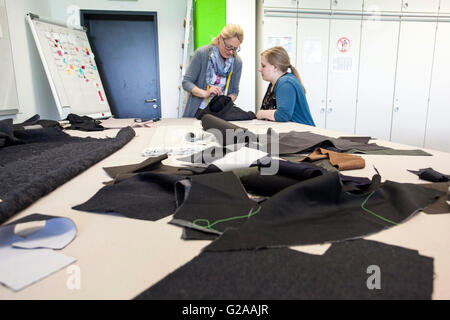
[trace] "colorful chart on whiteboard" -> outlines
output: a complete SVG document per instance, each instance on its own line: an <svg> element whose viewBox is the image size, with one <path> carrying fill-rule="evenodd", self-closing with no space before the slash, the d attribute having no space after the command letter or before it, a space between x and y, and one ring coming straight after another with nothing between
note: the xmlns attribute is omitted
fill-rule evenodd
<svg viewBox="0 0 450 320"><path fill-rule="evenodd" d="M27 18L30 26L54 96L55 100L61 119L65 118L70 113L74 113L78 115L86 115L95 118L108 117L112 115L97 67L94 55L91 49L85 30L72 28L40 20L30 13Z"/></svg>

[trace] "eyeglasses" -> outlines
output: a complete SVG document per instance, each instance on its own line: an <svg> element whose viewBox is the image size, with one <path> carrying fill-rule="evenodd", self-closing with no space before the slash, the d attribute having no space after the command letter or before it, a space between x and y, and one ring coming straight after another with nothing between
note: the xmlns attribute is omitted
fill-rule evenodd
<svg viewBox="0 0 450 320"><path fill-rule="evenodd" d="M240 46L236 48L227 44L225 41L226 40L222 38L224 45L225 49L228 51L234 51L232 52L236 53L240 51Z"/></svg>

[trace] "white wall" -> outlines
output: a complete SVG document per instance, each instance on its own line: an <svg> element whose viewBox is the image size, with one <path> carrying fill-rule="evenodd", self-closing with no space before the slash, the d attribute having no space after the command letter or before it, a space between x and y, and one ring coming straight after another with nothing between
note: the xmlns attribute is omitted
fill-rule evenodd
<svg viewBox="0 0 450 320"><path fill-rule="evenodd" d="M40 114L42 118L51 119L56 119L58 114L44 70L30 30L25 18L26 13L31 12L41 16L50 16L51 12L49 0L6 0L9 30L11 38L11 44L13 55L13 60L18 94L19 106L19 114L11 116L2 116L0 119L9 118L13 118L15 123L22 122L35 114Z"/></svg>
<svg viewBox="0 0 450 320"><path fill-rule="evenodd" d="M256 0L226 0L226 23L234 23L240 25L244 32L244 40L239 55L243 62L242 72L239 89L239 95L235 103L239 107L244 110L251 111L255 111L255 72L257 72L255 58L256 42L255 31L256 23Z"/></svg>

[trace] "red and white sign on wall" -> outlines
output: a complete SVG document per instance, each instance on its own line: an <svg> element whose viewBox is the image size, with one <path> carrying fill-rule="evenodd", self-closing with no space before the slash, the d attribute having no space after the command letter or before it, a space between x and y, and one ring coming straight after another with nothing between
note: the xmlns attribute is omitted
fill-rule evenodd
<svg viewBox="0 0 450 320"><path fill-rule="evenodd" d="M339 52L347 52L350 47L350 41L349 39L345 37L341 37L337 42L337 48Z"/></svg>

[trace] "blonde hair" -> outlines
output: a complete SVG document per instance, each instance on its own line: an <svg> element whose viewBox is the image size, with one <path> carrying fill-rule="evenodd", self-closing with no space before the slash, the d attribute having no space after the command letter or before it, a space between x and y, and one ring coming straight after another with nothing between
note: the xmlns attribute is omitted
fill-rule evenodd
<svg viewBox="0 0 450 320"><path fill-rule="evenodd" d="M292 74L296 77L303 88L303 89L306 94L306 90L302 82L299 74L296 68L291 65L289 56L287 52L284 48L280 46L276 46L268 49L261 53L261 56L264 56L270 64L278 67L282 73L288 72L288 68L291 68Z"/></svg>
<svg viewBox="0 0 450 320"><path fill-rule="evenodd" d="M224 27L219 35L212 39L211 45L219 46L219 39L221 35L224 40L226 40L235 37L239 40L240 43L242 43L244 39L244 34L242 29L239 25L232 23L228 24ZM237 54L236 52L232 54L235 56Z"/></svg>

